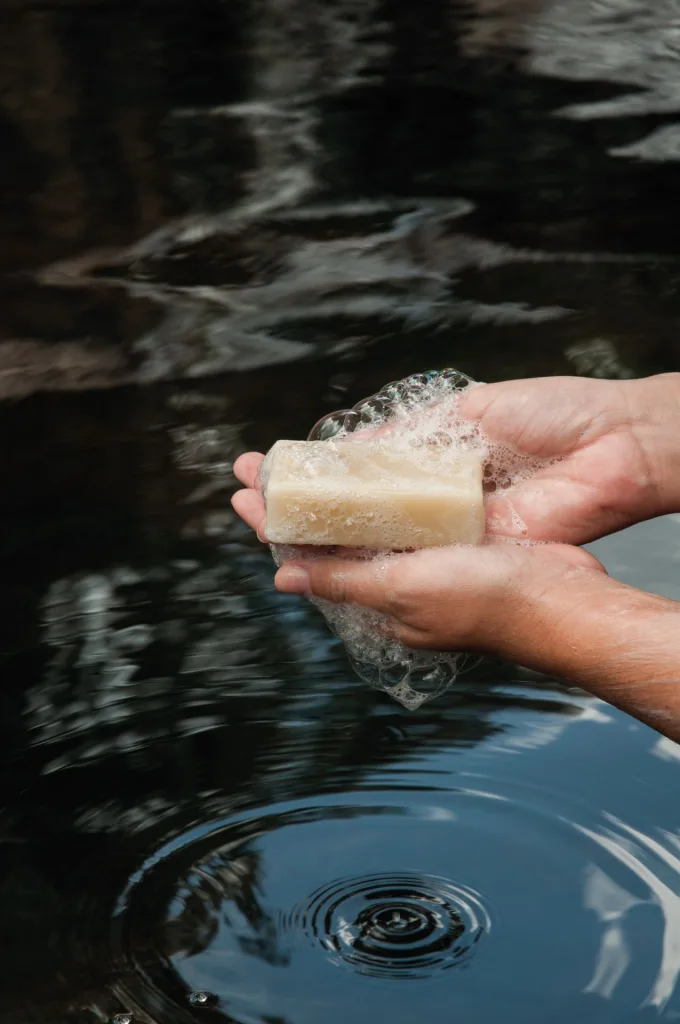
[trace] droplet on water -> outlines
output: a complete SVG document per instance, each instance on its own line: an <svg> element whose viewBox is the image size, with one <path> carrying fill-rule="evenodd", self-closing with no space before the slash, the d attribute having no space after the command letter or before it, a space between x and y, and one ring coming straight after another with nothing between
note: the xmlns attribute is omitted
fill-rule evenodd
<svg viewBox="0 0 680 1024"><path fill-rule="evenodd" d="M192 992L189 997L189 1001L191 1005L207 1008L215 1006L218 1000L217 997L212 992L202 991L198 991Z"/></svg>

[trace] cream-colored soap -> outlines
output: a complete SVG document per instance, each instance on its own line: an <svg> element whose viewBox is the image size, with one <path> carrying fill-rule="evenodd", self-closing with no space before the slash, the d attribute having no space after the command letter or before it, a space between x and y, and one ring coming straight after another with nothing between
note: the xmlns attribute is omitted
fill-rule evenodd
<svg viewBox="0 0 680 1024"><path fill-rule="evenodd" d="M263 485L266 507L266 537L275 544L336 545L388 550L442 546L456 543L479 544L483 540L485 525L482 485L482 459L477 455L458 452L452 447L432 447L385 439L349 440L334 439L323 441L278 441L268 453L263 469Z"/></svg>

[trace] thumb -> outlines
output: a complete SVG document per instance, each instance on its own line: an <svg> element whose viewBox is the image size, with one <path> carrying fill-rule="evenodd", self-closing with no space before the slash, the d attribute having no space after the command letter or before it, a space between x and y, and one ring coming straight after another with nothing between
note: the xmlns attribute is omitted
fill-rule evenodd
<svg viewBox="0 0 680 1024"><path fill-rule="evenodd" d="M299 594L321 598L336 603L354 603L370 607L380 611L389 612L393 604L390 582L391 568L381 560L350 560L334 558L319 558L303 562L289 562L280 568L275 577L275 585L282 593Z"/></svg>

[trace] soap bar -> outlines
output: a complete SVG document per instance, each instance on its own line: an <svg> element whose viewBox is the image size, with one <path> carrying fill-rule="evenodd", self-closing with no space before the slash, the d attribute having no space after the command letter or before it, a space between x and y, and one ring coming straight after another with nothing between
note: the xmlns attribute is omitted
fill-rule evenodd
<svg viewBox="0 0 680 1024"><path fill-rule="evenodd" d="M270 450L263 466L262 481L266 507L266 537L271 543L290 545L336 545L388 550L482 543L485 525L482 485L482 457L444 447L416 446L382 438L361 440L279 441Z"/></svg>

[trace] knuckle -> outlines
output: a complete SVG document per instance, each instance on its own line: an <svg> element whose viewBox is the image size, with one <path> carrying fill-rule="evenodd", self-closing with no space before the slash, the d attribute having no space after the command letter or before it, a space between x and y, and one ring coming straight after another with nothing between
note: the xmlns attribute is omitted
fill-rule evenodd
<svg viewBox="0 0 680 1024"><path fill-rule="evenodd" d="M425 650L430 649L435 645L432 638L424 631L407 626L399 626L395 632L396 639L407 648L415 650Z"/></svg>
<svg viewBox="0 0 680 1024"><path fill-rule="evenodd" d="M349 591L347 577L341 572L332 568L325 571L323 578L323 584L320 588L320 596L324 597L333 603L346 603L349 597Z"/></svg>

